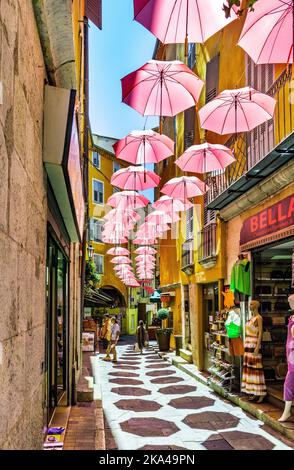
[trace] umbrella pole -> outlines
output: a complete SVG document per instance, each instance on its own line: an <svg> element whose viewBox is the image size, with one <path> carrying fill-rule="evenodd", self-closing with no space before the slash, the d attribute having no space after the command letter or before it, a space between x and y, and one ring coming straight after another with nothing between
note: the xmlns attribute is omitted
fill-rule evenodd
<svg viewBox="0 0 294 470"><path fill-rule="evenodd" d="M162 105L163 95L162 97L163 91L163 71L161 71L160 74L160 135L162 134L163 130L162 113Z"/></svg>
<svg viewBox="0 0 294 470"><path fill-rule="evenodd" d="M189 14L189 0L187 0L187 5L186 22L186 29L185 46L185 56L187 59L188 55L189 44L188 39L188 30Z"/></svg>
<svg viewBox="0 0 294 470"><path fill-rule="evenodd" d="M143 155L144 171L144 183L146 183L146 170L145 166L146 162L145 149L146 151L145 147L146 141L145 142L145 137L144 135L143 142L143 153L144 151Z"/></svg>

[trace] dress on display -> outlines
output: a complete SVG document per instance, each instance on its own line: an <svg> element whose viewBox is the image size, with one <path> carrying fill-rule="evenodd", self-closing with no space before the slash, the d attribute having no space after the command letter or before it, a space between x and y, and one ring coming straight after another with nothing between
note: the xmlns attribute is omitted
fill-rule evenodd
<svg viewBox="0 0 294 470"><path fill-rule="evenodd" d="M247 394L259 396L263 396L267 393L266 389L264 371L263 372L262 356L260 351L255 357L254 352L258 342L259 330L256 317L249 320L246 324L245 331L246 331L244 360L243 365L242 386L241 391Z"/></svg>
<svg viewBox="0 0 294 470"><path fill-rule="evenodd" d="M294 324L294 315L289 320L288 327L288 331L286 347L286 351L288 367L288 370L284 385L284 401L292 401L294 398L294 339L291 331Z"/></svg>

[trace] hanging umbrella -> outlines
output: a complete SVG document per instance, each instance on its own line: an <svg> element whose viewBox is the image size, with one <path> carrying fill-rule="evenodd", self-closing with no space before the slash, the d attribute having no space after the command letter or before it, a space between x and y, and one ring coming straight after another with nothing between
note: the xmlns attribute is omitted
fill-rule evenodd
<svg viewBox="0 0 294 470"><path fill-rule="evenodd" d="M123 264L118 264L112 267L116 271L124 271L122 270L132 271L133 269L133 268L130 264L126 264L122 263Z"/></svg>
<svg viewBox="0 0 294 470"><path fill-rule="evenodd" d="M111 180L111 185L124 189L137 191L140 190L144 190L156 187L160 181L160 177L150 170L145 170L145 168L141 166L139 167L133 166L129 166L129 167L121 169L112 175Z"/></svg>
<svg viewBox="0 0 294 470"><path fill-rule="evenodd" d="M150 201L143 195L138 193L135 191L122 191L115 193L109 197L106 204L116 208L118 207L122 209L122 208L137 209L145 207Z"/></svg>
<svg viewBox="0 0 294 470"><path fill-rule="evenodd" d="M119 234L115 233L112 233L114 234L102 236L102 239L103 243L112 244L123 244L128 242L128 239Z"/></svg>
<svg viewBox="0 0 294 470"><path fill-rule="evenodd" d="M151 247L149 247L145 246L147 247L142 247L138 248L133 252L136 254L156 254L157 252L157 250Z"/></svg>
<svg viewBox="0 0 294 470"><path fill-rule="evenodd" d="M183 176L181 177L173 178L166 183L161 190L161 192L170 196L186 200L188 198L196 197L197 196L204 195L208 188L205 183L198 178L193 176Z"/></svg>
<svg viewBox="0 0 294 470"><path fill-rule="evenodd" d="M156 238L138 237L138 236L133 240L133 244L138 245L157 245L158 243L157 239Z"/></svg>
<svg viewBox="0 0 294 470"><path fill-rule="evenodd" d="M113 146L116 156L134 165L145 165L147 163L158 163L174 154L174 142L168 137L164 135L161 135L152 130L146 130L140 131L133 131L115 144Z"/></svg>
<svg viewBox="0 0 294 470"><path fill-rule="evenodd" d="M163 196L162 196L156 201L152 204L152 207L156 209L156 210L173 213L175 212L184 211L194 206L193 205L187 198L185 201L183 200L170 197L170 196L165 195Z"/></svg>
<svg viewBox="0 0 294 470"><path fill-rule="evenodd" d="M194 145L188 148L175 163L184 172L202 173L211 172L217 170L222 170L235 161L232 150L222 145L205 143L200 145Z"/></svg>
<svg viewBox="0 0 294 470"><path fill-rule="evenodd" d="M156 211L151 212L145 219L145 222L153 224L159 225L163 223L164 224L170 223L172 220L170 216L167 212L155 210Z"/></svg>
<svg viewBox="0 0 294 470"><path fill-rule="evenodd" d="M293 63L294 59L293 49L294 43L294 2L291 0L259 0L254 6L254 11L248 13L246 19L238 44L246 51L256 64L264 64Z"/></svg>
<svg viewBox="0 0 294 470"><path fill-rule="evenodd" d="M276 101L275 99L250 87L245 87L240 89L226 90L222 92L215 98L206 104L199 112L200 120L202 128L206 129L221 135L245 132L249 131L269 120L273 117Z"/></svg>
<svg viewBox="0 0 294 470"><path fill-rule="evenodd" d="M186 43L186 55L187 55L187 43L204 43L207 39L226 26L236 18L236 16L233 11L230 18L226 18L223 9L224 0L134 0L134 19L140 23L153 33L163 44Z"/></svg>
<svg viewBox="0 0 294 470"><path fill-rule="evenodd" d="M122 208L115 208L117 209L113 209L107 213L104 217L105 220L110 221L123 221L127 220L130 222L137 222L141 220L141 219L140 215L133 210L132 209Z"/></svg>
<svg viewBox="0 0 294 470"><path fill-rule="evenodd" d="M138 261L147 262L155 262L156 257L155 259L154 255L139 255L135 257L136 263L140 262Z"/></svg>
<svg viewBox="0 0 294 470"><path fill-rule="evenodd" d="M123 102L129 105L143 115L161 116L174 116L183 111L197 104L204 84L202 80L183 63L179 61L161 61L151 60L142 67L126 76L121 80L122 84L122 94ZM162 132L162 123L160 119L160 135Z"/></svg>
<svg viewBox="0 0 294 470"><path fill-rule="evenodd" d="M115 256L128 256L130 253L128 249L120 247L112 247L114 248L110 248L106 253L107 254Z"/></svg>
<svg viewBox="0 0 294 470"><path fill-rule="evenodd" d="M131 259L125 256L115 256L111 261L111 263L116 264L130 264L132 263Z"/></svg>

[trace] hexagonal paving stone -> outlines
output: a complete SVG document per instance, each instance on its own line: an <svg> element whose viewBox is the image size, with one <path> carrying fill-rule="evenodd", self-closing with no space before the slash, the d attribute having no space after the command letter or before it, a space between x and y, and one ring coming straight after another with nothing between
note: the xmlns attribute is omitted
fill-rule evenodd
<svg viewBox="0 0 294 470"><path fill-rule="evenodd" d="M218 434L210 436L204 443L201 444L208 450L234 450L234 448L224 439Z"/></svg>
<svg viewBox="0 0 294 470"><path fill-rule="evenodd" d="M140 376L139 374L129 372L121 371L119 372L109 372L108 374L109 376L120 377L136 377L136 378Z"/></svg>
<svg viewBox="0 0 294 470"><path fill-rule="evenodd" d="M172 422L161 419L155 418L132 418L120 424L123 431L136 435L144 437L158 437L156 436L166 437L174 434L179 431L179 428Z"/></svg>
<svg viewBox="0 0 294 470"><path fill-rule="evenodd" d="M157 391L163 394L184 394L193 392L197 390L197 387L193 386L185 385L176 385L172 386L161 388Z"/></svg>
<svg viewBox="0 0 294 470"><path fill-rule="evenodd" d="M158 411L162 406L156 402L142 399L124 399L114 403L117 408L136 412Z"/></svg>
<svg viewBox="0 0 294 470"><path fill-rule="evenodd" d="M149 354L148 356L148 360L151 359L156 359L160 360L159 356L155 354Z"/></svg>
<svg viewBox="0 0 294 470"><path fill-rule="evenodd" d="M262 436L255 434L248 433L240 431L233 431L221 433L221 435L228 443L230 445L236 450L271 450L276 446L274 444Z"/></svg>
<svg viewBox="0 0 294 470"><path fill-rule="evenodd" d="M129 362L125 360L118 360L115 364L118 366L119 365L136 366L138 365L139 367L141 364L141 363L137 361L135 362Z"/></svg>
<svg viewBox="0 0 294 470"><path fill-rule="evenodd" d="M167 376L174 374L176 374L176 370L173 370L169 369L167 370L156 370L149 372L146 373L146 376L156 377Z"/></svg>
<svg viewBox="0 0 294 470"><path fill-rule="evenodd" d="M109 380L110 383L114 383L120 385L135 385L133 386L139 385L143 385L144 383L142 381L130 378L117 378Z"/></svg>
<svg viewBox="0 0 294 470"><path fill-rule="evenodd" d="M151 393L151 391L138 387L117 387L111 389L111 392L119 395L130 396L139 396L150 395Z"/></svg>
<svg viewBox="0 0 294 470"><path fill-rule="evenodd" d="M113 366L115 369L130 370L138 370L141 368L137 366L133 366L129 365L130 366L124 365L115 365Z"/></svg>
<svg viewBox="0 0 294 470"><path fill-rule="evenodd" d="M145 445L145 446L137 450L187 450L187 448L180 447L175 445Z"/></svg>
<svg viewBox="0 0 294 470"><path fill-rule="evenodd" d="M162 378L158 378L151 380L151 383L156 384L170 384L177 383L183 381L184 381L184 379L179 377L160 377Z"/></svg>
<svg viewBox="0 0 294 470"><path fill-rule="evenodd" d="M229 413L223 412L203 412L201 413L191 414L187 416L182 421L188 426L195 429L218 430L232 428L238 426L240 419L234 416Z"/></svg>
<svg viewBox="0 0 294 470"><path fill-rule="evenodd" d="M163 363L153 363L155 364L147 365L146 368L149 369L166 368L171 367L171 364Z"/></svg>
<svg viewBox="0 0 294 470"><path fill-rule="evenodd" d="M182 397L174 399L171 400L168 404L168 405L173 407L177 409L200 409L205 407L212 406L214 405L215 401L210 398L203 396L198 396L196 397Z"/></svg>

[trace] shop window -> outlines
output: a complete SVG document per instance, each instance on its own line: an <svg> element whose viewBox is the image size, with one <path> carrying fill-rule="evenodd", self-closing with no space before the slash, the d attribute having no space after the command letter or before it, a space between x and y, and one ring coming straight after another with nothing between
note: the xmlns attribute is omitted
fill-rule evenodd
<svg viewBox="0 0 294 470"><path fill-rule="evenodd" d="M103 221L101 220L96 219L92 218L91 220L90 218L90 240L97 243L102 243L102 235Z"/></svg>
<svg viewBox="0 0 294 470"><path fill-rule="evenodd" d="M92 156L93 154L92 158L93 166L99 169L100 169L100 154L98 152L94 151L93 150Z"/></svg>
<svg viewBox="0 0 294 470"><path fill-rule="evenodd" d="M97 204L104 204L104 185L101 181L93 179L93 202Z"/></svg>
<svg viewBox="0 0 294 470"><path fill-rule="evenodd" d="M94 258L93 258L96 269L97 274L103 274L104 272L104 256L99 254L94 254Z"/></svg>

